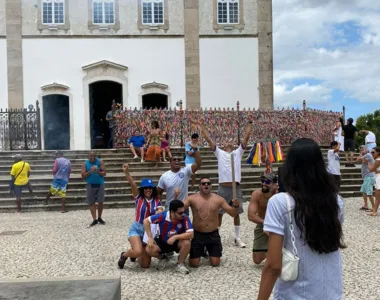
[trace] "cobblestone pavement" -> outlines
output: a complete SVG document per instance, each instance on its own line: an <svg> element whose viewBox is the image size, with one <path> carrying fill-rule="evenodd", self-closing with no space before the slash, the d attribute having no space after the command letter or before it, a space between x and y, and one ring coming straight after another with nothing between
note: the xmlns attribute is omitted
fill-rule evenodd
<svg viewBox="0 0 380 300"><path fill-rule="evenodd" d="M124 270L117 269L117 260L120 252L128 247L127 236L128 229L133 221L134 209L120 209L118 210L107 210L103 213L107 226L98 225L92 228L86 228L91 220L89 211L79 211L62 214L58 212L46 212L15 214L0 214L0 232L7 230L28 230L21 236L0 236L0 278L6 279L19 278L38 278L80 276L102 276L120 274L122 278L122 299L157 299L159 295L163 299L256 299L262 266L253 266L251 259L251 251L254 225L248 221L244 212L242 220L242 238L247 244L247 249L239 249L233 245L233 219L226 216L221 234L224 248L222 265L218 268L211 268L204 259L200 268L191 270L190 275L184 275L174 272L174 261L163 271L155 271L156 262L155 260L149 270L141 270L137 263L127 262ZM362 203L361 199L346 199L344 232L348 248L343 251L344 259L344 299L356 300L363 299L380 299L380 229L380 217L367 217L365 213L358 210Z"/></svg>

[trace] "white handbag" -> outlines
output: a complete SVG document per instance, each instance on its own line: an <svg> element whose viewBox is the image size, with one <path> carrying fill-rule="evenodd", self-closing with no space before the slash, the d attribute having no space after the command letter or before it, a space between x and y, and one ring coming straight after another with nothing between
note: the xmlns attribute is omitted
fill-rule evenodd
<svg viewBox="0 0 380 300"><path fill-rule="evenodd" d="M286 193L287 208L289 220L289 228L291 235L291 239L293 247L293 251L292 252L288 250L284 247L282 249L282 271L280 277L283 281L292 281L297 280L298 276L299 260L297 249L295 244L294 227L291 214L290 202L290 198L288 193Z"/></svg>

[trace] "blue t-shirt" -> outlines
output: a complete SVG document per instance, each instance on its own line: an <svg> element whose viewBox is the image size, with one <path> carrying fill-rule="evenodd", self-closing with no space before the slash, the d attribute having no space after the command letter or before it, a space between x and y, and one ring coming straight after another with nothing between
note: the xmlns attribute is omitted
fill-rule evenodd
<svg viewBox="0 0 380 300"><path fill-rule="evenodd" d="M191 143L189 142L188 141L185 145L185 152L186 156L185 158L185 162L186 166L188 164L194 164L195 162L195 157L193 156L188 155L188 152L190 152L194 153L194 151L191 146ZM199 152L199 148L197 148L198 150Z"/></svg>
<svg viewBox="0 0 380 300"><path fill-rule="evenodd" d="M192 223L187 215L184 215L182 220L177 223L172 223L170 219L170 211L166 211L159 214L148 217L151 224L159 224L159 239L166 243L169 238L175 235L193 231Z"/></svg>
<svg viewBox="0 0 380 300"><path fill-rule="evenodd" d="M132 136L129 141L129 143L133 143L133 146L136 148L140 148L145 144L145 140L144 136L140 135L141 136Z"/></svg>
<svg viewBox="0 0 380 300"><path fill-rule="evenodd" d="M104 177L96 173L91 173L86 179L86 183L89 184L103 185L104 183ZM101 159L96 158L96 162L92 163L88 160L85 161L86 172L90 171L91 167L93 166L97 166L99 171L101 171L100 160Z"/></svg>

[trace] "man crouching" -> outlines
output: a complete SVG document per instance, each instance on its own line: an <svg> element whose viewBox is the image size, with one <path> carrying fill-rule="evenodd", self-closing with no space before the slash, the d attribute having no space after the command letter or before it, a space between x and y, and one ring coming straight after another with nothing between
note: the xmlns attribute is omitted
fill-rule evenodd
<svg viewBox="0 0 380 300"><path fill-rule="evenodd" d="M191 222L189 218L185 213L185 210L183 202L179 200L174 200L170 202L169 210L153 216L148 217L144 221L144 227L146 234L147 232L148 239L146 251L149 256L158 258L160 260L158 268L163 269L167 261L166 253L175 252L179 253L176 270L181 273L188 275L189 271L184 264L186 259L190 252L191 245L190 241L193 237L193 230ZM151 231L151 224L159 224L159 234L154 238Z"/></svg>

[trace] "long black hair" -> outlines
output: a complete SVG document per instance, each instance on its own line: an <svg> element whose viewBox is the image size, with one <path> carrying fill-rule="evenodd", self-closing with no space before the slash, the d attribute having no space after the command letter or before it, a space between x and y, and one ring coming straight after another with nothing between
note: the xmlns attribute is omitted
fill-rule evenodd
<svg viewBox="0 0 380 300"><path fill-rule="evenodd" d="M145 198L144 190L145 189L141 187L137 190L139 191L139 196L138 194L137 198L143 197L141 198ZM152 189L152 199L156 199L158 196L157 188L155 187L153 188Z"/></svg>
<svg viewBox="0 0 380 300"><path fill-rule="evenodd" d="M300 230L303 238L311 249L319 253L330 253L336 251L340 248L345 248L341 223L339 219L339 207L337 201L338 192L335 186L331 175L328 174L323 157L322 153L317 143L311 139L301 138L293 142L286 157L283 174L285 188L293 197L295 201L294 213L296 225Z"/></svg>

